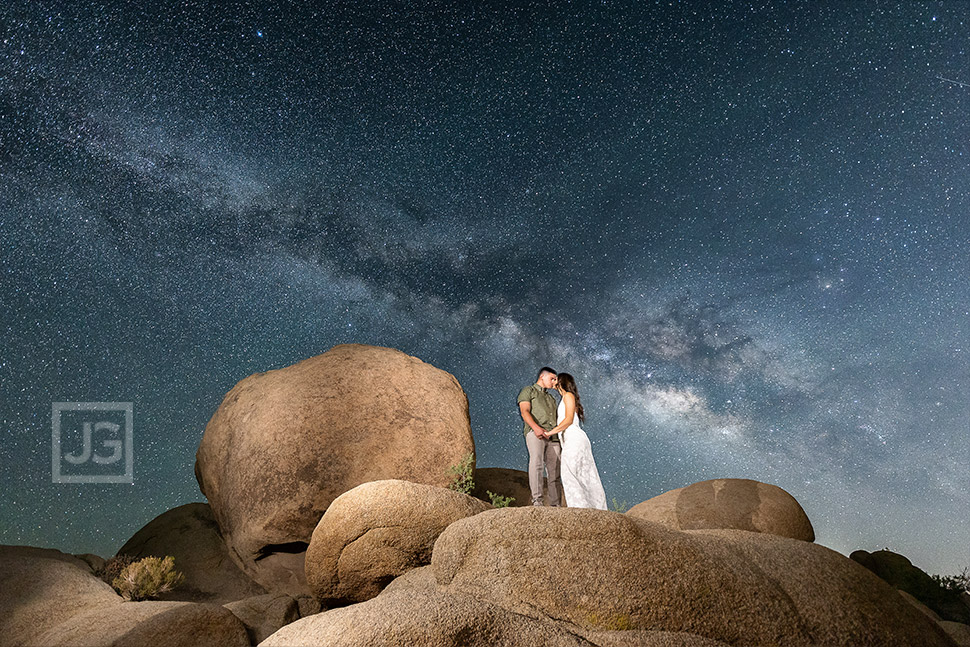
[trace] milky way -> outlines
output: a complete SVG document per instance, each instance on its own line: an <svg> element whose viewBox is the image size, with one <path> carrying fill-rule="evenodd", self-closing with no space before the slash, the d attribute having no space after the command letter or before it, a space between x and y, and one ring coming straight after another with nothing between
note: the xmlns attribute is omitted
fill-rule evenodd
<svg viewBox="0 0 970 647"><path fill-rule="evenodd" d="M586 406L587 425L609 498L630 504L693 482L720 477L752 478L784 487L804 505L822 543L844 553L890 547L930 572L952 573L970 564L970 340L968 146L970 10L963 4L771 3L302 3L70 3L11 3L0 9L0 268L2 482L0 541L111 555L148 520L179 504L203 500L193 477L194 455L206 423L230 387L250 373L280 368L346 341L396 347L454 374L468 393L479 465L524 468L526 457L514 396L546 364L575 374ZM134 403L134 483L51 483L51 406L60 400Z"/></svg>

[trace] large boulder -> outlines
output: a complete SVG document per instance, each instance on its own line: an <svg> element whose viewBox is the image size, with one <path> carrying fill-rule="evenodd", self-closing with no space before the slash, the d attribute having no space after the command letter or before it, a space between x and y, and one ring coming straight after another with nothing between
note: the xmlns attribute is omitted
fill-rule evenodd
<svg viewBox="0 0 970 647"><path fill-rule="evenodd" d="M568 625L545 618L530 618L468 595L432 589L388 591L369 601L299 620L281 629L261 643L259 647L397 647L403 645L420 645L424 647L492 647L496 645L539 645L549 647L728 647L723 643L689 635L655 631L623 631L586 633Z"/></svg>
<svg viewBox="0 0 970 647"><path fill-rule="evenodd" d="M932 610L944 620L970 624L970 609L963 603L960 592L945 590L929 574L915 566L903 555L887 550L876 551L871 553L863 550L858 550L850 554L851 559L861 564L894 587L911 595Z"/></svg>
<svg viewBox="0 0 970 647"><path fill-rule="evenodd" d="M384 480L363 484L345 493L333 501L314 531L306 555L306 577L311 590L319 599L332 605L366 600L375 596L391 581L407 571L430 563L433 545L440 533L452 522L488 510L491 506L471 496L444 488L398 480Z"/></svg>
<svg viewBox="0 0 970 647"><path fill-rule="evenodd" d="M86 562L55 550L21 546L0 546L0 647L99 645L123 645L154 647L160 644L182 646L249 646L249 642L244 625L227 609L214 605L166 601L126 602L107 584L95 576Z"/></svg>
<svg viewBox="0 0 970 647"><path fill-rule="evenodd" d="M198 450L195 473L202 492L206 495L231 555L247 574L268 589L273 589L279 572L266 576L267 557L303 554L316 525L333 499L356 486L369 481L395 478L445 487L454 478L448 469L474 450L466 396L454 376L394 349L357 345L339 345L325 353L281 369L250 375L230 390L208 424ZM280 561L281 569L296 569L298 562Z"/></svg>
<svg viewBox="0 0 970 647"><path fill-rule="evenodd" d="M730 530L678 531L627 515L588 509L521 508L492 510L453 523L437 538L431 564L438 585L450 592L466 594L522 615L565 622L586 631L643 630L686 633L734 645L797 645L906 647L913 645L952 647L952 642L941 629L870 572L837 553L811 543L766 534Z"/></svg>
<svg viewBox="0 0 970 647"><path fill-rule="evenodd" d="M164 512L135 533L118 551L118 555L129 555L139 558L150 556L164 557L169 554L175 558L175 567L186 576L184 583L175 589L160 596L161 600L180 600L221 604L265 594L265 589L251 579L231 560L209 505L204 503L189 503Z"/></svg>
<svg viewBox="0 0 970 647"><path fill-rule="evenodd" d="M656 522L677 530L718 529L735 529L772 534L811 542L816 537L811 522L798 502L788 493L777 486L746 479L717 479L697 483L667 492L634 506L625 514L649 521Z"/></svg>

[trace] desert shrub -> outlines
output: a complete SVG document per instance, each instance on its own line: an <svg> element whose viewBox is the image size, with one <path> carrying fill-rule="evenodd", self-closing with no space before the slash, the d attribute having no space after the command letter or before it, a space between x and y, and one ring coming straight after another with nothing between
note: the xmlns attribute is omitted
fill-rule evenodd
<svg viewBox="0 0 970 647"><path fill-rule="evenodd" d="M612 497L608 506L609 510L619 513L625 513L630 507L626 501L618 501L616 497Z"/></svg>
<svg viewBox="0 0 970 647"><path fill-rule="evenodd" d="M114 580L120 575L123 569L138 559L137 557L131 555L119 554L106 560L100 568L94 570L94 575L98 577L111 586Z"/></svg>
<svg viewBox="0 0 970 647"><path fill-rule="evenodd" d="M512 497L505 496L486 490L486 493L490 500L494 508L501 508L508 507L515 499Z"/></svg>
<svg viewBox="0 0 970 647"><path fill-rule="evenodd" d="M957 593L961 593L965 592L970 593L970 567L966 567L960 574L950 576L932 575L933 580L942 588L948 591L952 591Z"/></svg>
<svg viewBox="0 0 970 647"><path fill-rule="evenodd" d="M163 559L156 557L147 557L126 566L111 584L126 600L136 601L154 598L163 593L173 590L184 581L184 575L174 569L174 557L168 555Z"/></svg>
<svg viewBox="0 0 970 647"><path fill-rule="evenodd" d="M450 467L449 471L455 474L453 482L449 485L449 489L467 494L470 494L474 488L474 481L473 477L474 469L474 453L468 453L459 463Z"/></svg>

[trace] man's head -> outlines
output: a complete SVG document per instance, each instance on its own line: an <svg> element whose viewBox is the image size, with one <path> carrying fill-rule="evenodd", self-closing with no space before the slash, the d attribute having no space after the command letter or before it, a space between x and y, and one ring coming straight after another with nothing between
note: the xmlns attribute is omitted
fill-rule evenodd
<svg viewBox="0 0 970 647"><path fill-rule="evenodd" d="M556 387L557 375L556 371L548 367L543 367L539 372L537 378L537 384L542 388L547 389Z"/></svg>

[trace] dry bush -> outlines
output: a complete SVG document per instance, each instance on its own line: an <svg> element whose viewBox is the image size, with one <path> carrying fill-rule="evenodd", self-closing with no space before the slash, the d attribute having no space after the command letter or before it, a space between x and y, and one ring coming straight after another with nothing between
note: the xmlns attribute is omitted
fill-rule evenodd
<svg viewBox="0 0 970 647"><path fill-rule="evenodd" d="M167 556L163 559L156 557L148 557L130 564L123 569L117 578L113 579L112 586L127 600L136 601L154 598L163 593L173 590L184 581L184 575L174 569L174 557Z"/></svg>
<svg viewBox="0 0 970 647"><path fill-rule="evenodd" d="M111 586L113 581L120 575L123 569L138 559L137 557L130 555L120 554L106 560L102 566L94 570L94 575L98 577Z"/></svg>

